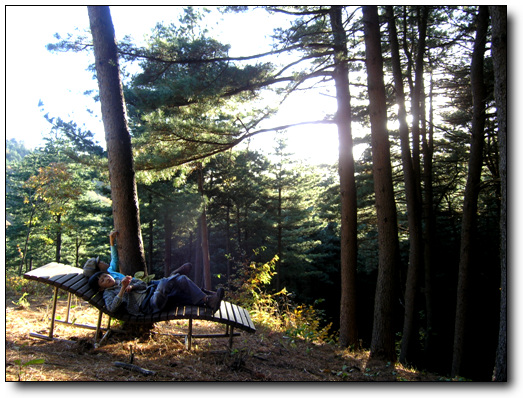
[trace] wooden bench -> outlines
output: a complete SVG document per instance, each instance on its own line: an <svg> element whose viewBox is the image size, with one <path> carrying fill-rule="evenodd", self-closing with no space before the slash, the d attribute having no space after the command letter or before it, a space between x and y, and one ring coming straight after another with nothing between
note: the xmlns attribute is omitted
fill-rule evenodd
<svg viewBox="0 0 523 398"><path fill-rule="evenodd" d="M110 326L111 318L135 324L142 324L179 319L188 319L188 330L186 334L179 335L171 334L171 335L185 337L186 349L191 350L193 338L212 338L221 337L229 339L228 347L232 349L233 337L240 335L233 330L238 329L251 333L256 331L255 327L247 310L241 307L223 300L220 307L214 314L210 308L195 306L181 306L153 314L138 316L127 314L117 314L109 312L105 307L102 293L93 291L89 286L87 277L83 275L83 269L58 263L51 263L24 274L24 278L48 284L54 287L53 307L49 332L47 336L31 332L30 336L50 340L54 340L53 334L55 321L73 326L96 329L94 340L96 346L101 345L111 331ZM72 293L99 309L97 326L77 324L69 321L69 314ZM200 319L225 324L225 332L221 334L193 334L193 319ZM68 292L67 314L64 321L56 319L57 296L60 289ZM101 327L103 312L109 316L106 329ZM104 336L97 342L100 331L105 331Z"/></svg>

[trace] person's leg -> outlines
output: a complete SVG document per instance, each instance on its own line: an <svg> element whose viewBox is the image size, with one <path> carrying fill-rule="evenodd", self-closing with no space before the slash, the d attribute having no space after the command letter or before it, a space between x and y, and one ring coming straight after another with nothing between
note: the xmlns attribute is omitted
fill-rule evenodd
<svg viewBox="0 0 523 398"><path fill-rule="evenodd" d="M175 276L176 274L180 274L184 275L189 276L190 273L192 269L192 264L190 263L186 263L184 264L175 270L169 275L171 276Z"/></svg>
<svg viewBox="0 0 523 398"><path fill-rule="evenodd" d="M171 283L167 286L170 288L167 292L167 296L171 298L180 304L197 305L201 305L205 299L206 295L191 279L184 275L175 275L173 282L175 283Z"/></svg>
<svg viewBox="0 0 523 398"><path fill-rule="evenodd" d="M176 275L161 279L156 290L155 294L157 296L158 307L166 304L162 302L167 299L171 299L178 304L193 305L201 305L206 295L199 287L186 276L177 274Z"/></svg>
<svg viewBox="0 0 523 398"><path fill-rule="evenodd" d="M159 310L162 310L169 300L174 305L190 305L207 306L215 311L219 308L224 292L223 288L218 289L218 293L207 294L201 289L191 280L186 276L178 274L161 280L150 302Z"/></svg>

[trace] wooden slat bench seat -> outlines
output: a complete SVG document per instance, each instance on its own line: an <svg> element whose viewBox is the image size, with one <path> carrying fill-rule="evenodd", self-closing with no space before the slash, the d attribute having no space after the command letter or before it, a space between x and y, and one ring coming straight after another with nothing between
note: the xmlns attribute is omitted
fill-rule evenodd
<svg viewBox="0 0 523 398"><path fill-rule="evenodd" d="M110 332L110 322L112 318L131 323L141 324L180 319L187 319L189 322L187 334L184 334L187 347L190 351L192 344L192 338L229 337L229 347L232 348L233 338L240 333L234 333L234 329L239 329L253 334L256 330L247 310L241 307L226 301L222 301L221 306L215 313L209 308L194 306L179 306L169 310L147 315L137 316L126 314L117 314L107 311L103 298L103 293L91 290L88 283L88 278L84 276L82 269L58 263L50 263L24 274L24 278L40 282L54 286L53 307L49 335L45 336L31 332L31 336L45 339L52 340L55 321L75 326L96 329L95 338L95 345L100 345ZM83 325L69 322L69 312L72 294L88 302L99 310L98 322L96 326L90 325ZM204 320L221 323L226 326L225 333L221 334L193 334L191 322L195 319ZM69 292L68 298L67 313L65 321L55 319L58 293L59 289ZM108 314L109 318L106 329L101 328L102 313ZM107 331L104 336L97 344L96 340L101 329Z"/></svg>

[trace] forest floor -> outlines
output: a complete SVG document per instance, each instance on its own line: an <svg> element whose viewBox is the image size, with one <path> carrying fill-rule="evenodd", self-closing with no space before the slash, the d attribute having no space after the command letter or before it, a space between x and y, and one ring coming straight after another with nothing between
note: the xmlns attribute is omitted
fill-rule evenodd
<svg viewBox="0 0 523 398"><path fill-rule="evenodd" d="M232 351L227 350L227 339L193 339L193 349L189 352L185 348L183 339L166 336L161 333L173 332L184 333L188 321L170 321L155 324L153 332L140 338L130 337L123 332L112 333L105 343L97 349L93 344L94 330L72 327L55 322L54 336L58 340L48 341L28 336L33 331L47 336L52 306L51 296L34 296L28 300L6 293L6 381L230 381L361 381L365 382L416 381L434 381L449 380L440 376L405 368L400 365L369 360L368 351L349 351L330 344L317 344L301 339L290 338L284 334L259 325L255 334L244 333L235 338ZM98 313L95 308L73 297L70 319L81 324L96 324ZM202 321L194 321L195 332L206 333L223 330L223 325ZM133 364L155 373L148 375L115 366L115 362L130 362L132 350ZM64 318L67 301L67 293L59 297L57 313ZM108 320L104 315L103 325Z"/></svg>

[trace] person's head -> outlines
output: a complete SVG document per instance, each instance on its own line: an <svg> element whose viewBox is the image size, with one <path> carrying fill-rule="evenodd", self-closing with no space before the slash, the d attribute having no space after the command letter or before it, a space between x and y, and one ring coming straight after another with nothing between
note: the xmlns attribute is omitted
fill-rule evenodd
<svg viewBox="0 0 523 398"><path fill-rule="evenodd" d="M93 291L100 291L114 286L116 283L115 279L107 272L97 272L89 278L89 285Z"/></svg>

